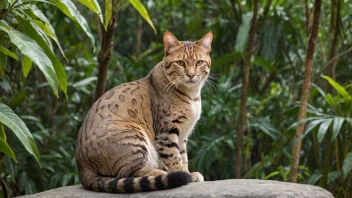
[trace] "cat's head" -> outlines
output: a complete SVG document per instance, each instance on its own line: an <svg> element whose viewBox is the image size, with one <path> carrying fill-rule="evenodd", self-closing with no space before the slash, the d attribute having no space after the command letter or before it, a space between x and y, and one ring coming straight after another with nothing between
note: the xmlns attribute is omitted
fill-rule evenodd
<svg viewBox="0 0 352 198"><path fill-rule="evenodd" d="M211 64L211 59L209 54L211 50L211 44L213 37L212 32L209 32L203 36L200 40L192 42L188 41L178 41L176 37L170 32L166 32L163 37L165 54L163 62L163 69L165 74L169 81L173 83L178 85L182 85L189 88L202 86L207 79L209 75Z"/></svg>

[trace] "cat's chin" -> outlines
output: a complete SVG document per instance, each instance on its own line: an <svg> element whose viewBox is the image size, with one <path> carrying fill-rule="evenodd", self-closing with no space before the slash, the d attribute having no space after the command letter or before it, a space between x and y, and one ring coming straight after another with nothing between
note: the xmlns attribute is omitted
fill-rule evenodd
<svg viewBox="0 0 352 198"><path fill-rule="evenodd" d="M182 83L184 87L186 87L188 89L192 89L197 88L201 85L201 81L197 80L199 81L186 81Z"/></svg>

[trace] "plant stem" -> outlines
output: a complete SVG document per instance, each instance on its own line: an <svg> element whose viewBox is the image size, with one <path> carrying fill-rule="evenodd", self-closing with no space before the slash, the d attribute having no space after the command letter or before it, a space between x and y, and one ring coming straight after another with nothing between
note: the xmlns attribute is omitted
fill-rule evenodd
<svg viewBox="0 0 352 198"><path fill-rule="evenodd" d="M116 28L116 21L117 15L116 17L116 12L112 12L112 16L107 27L107 31L104 30L101 50L98 56L99 68L98 80L97 83L95 95L95 100L97 100L104 94L105 90L105 83L107 75L108 65L112 54L114 33ZM114 1L112 5L116 5L116 1ZM102 25L101 28L103 29Z"/></svg>
<svg viewBox="0 0 352 198"><path fill-rule="evenodd" d="M313 57L315 49L316 42L319 26L320 14L321 4L321 0L315 0L313 19L313 23L311 32L308 44L305 65L305 69L303 82L303 86L301 96L300 111L299 109L298 121L302 120L306 117L306 113L310 91L311 79L313 64ZM296 183L297 179L299 164L300 155L302 140L295 142L293 147L292 154L291 168L290 175L290 181ZM304 123L296 127L296 139L300 138L304 130L305 125Z"/></svg>
<svg viewBox="0 0 352 198"><path fill-rule="evenodd" d="M238 180L240 178L241 172L241 159L242 141L246 120L246 107L248 90L249 82L249 77L251 60L254 43L255 39L256 27L258 8L258 0L254 1L253 13L254 11L253 17L251 21L250 36L248 42L248 47L245 54L244 61L244 65L242 83L241 97L240 110L238 122L237 139L236 143L235 176Z"/></svg>

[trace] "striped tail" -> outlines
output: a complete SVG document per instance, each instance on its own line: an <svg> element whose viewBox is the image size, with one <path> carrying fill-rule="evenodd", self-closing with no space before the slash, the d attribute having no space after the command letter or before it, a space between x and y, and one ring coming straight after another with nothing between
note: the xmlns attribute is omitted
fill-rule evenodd
<svg viewBox="0 0 352 198"><path fill-rule="evenodd" d="M125 178L117 178L97 176L95 177L96 181L91 183L90 185L85 184L82 180L83 185L86 189L100 192L123 193L145 192L159 190L170 189L178 187L184 185L186 185L191 182L191 173L185 172L177 171L179 172L174 172L166 174L154 176L147 176L135 178L131 177Z"/></svg>

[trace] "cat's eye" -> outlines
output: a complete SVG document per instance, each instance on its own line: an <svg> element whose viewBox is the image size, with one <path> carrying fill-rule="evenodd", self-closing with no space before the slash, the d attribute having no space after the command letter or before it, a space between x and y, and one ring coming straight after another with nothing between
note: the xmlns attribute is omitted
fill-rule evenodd
<svg viewBox="0 0 352 198"><path fill-rule="evenodd" d="M185 66L185 62L180 60L176 62L177 64L181 66Z"/></svg>
<svg viewBox="0 0 352 198"><path fill-rule="evenodd" d="M203 61L201 60L199 60L196 62L196 66L201 66L203 63Z"/></svg>

